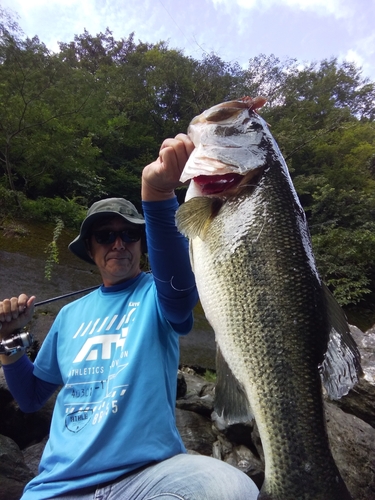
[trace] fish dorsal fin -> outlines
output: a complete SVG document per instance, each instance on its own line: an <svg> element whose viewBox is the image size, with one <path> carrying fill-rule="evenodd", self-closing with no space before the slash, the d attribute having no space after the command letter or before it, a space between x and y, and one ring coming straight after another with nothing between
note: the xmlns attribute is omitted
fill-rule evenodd
<svg viewBox="0 0 375 500"><path fill-rule="evenodd" d="M217 347L216 362L217 380L215 390L214 412L213 419L216 423L219 429L224 429L231 425L238 424L247 424L253 421L254 417L247 397L244 389L232 372L229 366L223 356L219 347Z"/></svg>
<svg viewBox="0 0 375 500"><path fill-rule="evenodd" d="M213 197L194 197L181 205L176 214L176 221L178 229L182 234L190 239L197 237L197 236L203 240L210 224L212 220L217 214L223 203L221 199Z"/></svg>
<svg viewBox="0 0 375 500"><path fill-rule="evenodd" d="M321 375L323 383L328 395L332 399L338 399L347 394L350 390L358 381L359 377L363 374L360 363L360 353L350 331L345 314L328 288L323 283L323 290L326 300L328 315L328 320L331 326L327 351L321 367Z"/></svg>

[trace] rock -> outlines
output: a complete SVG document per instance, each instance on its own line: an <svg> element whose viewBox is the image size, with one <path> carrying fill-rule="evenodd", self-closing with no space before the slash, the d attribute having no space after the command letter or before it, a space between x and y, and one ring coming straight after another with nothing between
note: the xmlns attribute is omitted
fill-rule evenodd
<svg viewBox="0 0 375 500"><path fill-rule="evenodd" d="M371 384L375 386L375 325L366 332L365 333L355 326L350 325L350 330L353 337L356 342L360 352L361 356L361 364L364 374L364 379Z"/></svg>
<svg viewBox="0 0 375 500"><path fill-rule="evenodd" d="M375 429L355 416L346 413L332 403L325 404L327 423L327 428L333 456L343 478L350 492L355 500L375 500Z"/></svg>
<svg viewBox="0 0 375 500"><path fill-rule="evenodd" d="M38 474L38 469L40 460L46 443L48 439L47 435L43 440L36 444L28 447L23 451L24 460L32 474L35 476Z"/></svg>
<svg viewBox="0 0 375 500"><path fill-rule="evenodd" d="M5 436L0 435L0 482L1 486L0 491L0 500L19 500L22 494L25 484L32 479L33 475L25 463L22 453L16 443L11 439Z"/></svg>
<svg viewBox="0 0 375 500"><path fill-rule="evenodd" d="M193 369L185 366L181 368L181 372L186 381L188 390L187 392L187 396L191 396L195 395L200 397L205 390L207 386L211 392L214 391L214 383L208 383L205 378L200 375Z"/></svg>
<svg viewBox="0 0 375 500"><path fill-rule="evenodd" d="M333 402L344 411L356 416L373 427L375 428L375 325L365 333L351 324L350 328L352 335L356 342L361 355L361 364L363 371L363 376L356 385L347 395Z"/></svg>
<svg viewBox="0 0 375 500"><path fill-rule="evenodd" d="M186 381L187 385L187 390L183 398L177 398L176 405L177 409L192 411L205 417L210 418L213 409L214 399L214 389L215 387L213 383L208 383L201 377L197 375L189 373L189 371L180 372Z"/></svg>
<svg viewBox="0 0 375 500"><path fill-rule="evenodd" d="M6 297L17 296L21 293L37 296L37 302L60 296L66 293L83 289L101 283L101 279L97 267L86 263L74 257L68 249L61 247L63 234L59 240L60 251L59 255L60 264L55 265L52 273L53 279L48 281L45 277L45 271L46 257L43 250L50 240L39 240L39 259L24 253L17 253L10 251L5 251L7 244L0 234L0 260L3 271L0 275L0 284L1 300ZM78 295L39 306L36 310L36 314L50 314L55 317L62 306L76 299ZM53 228L47 238L52 237ZM40 331L41 335L47 332Z"/></svg>
<svg viewBox="0 0 375 500"><path fill-rule="evenodd" d="M238 445L234 444L223 435L219 433L217 441L214 443L212 456L225 462L237 468L245 473L257 484L258 488L261 488L264 478L264 463L248 448L242 444Z"/></svg>
<svg viewBox="0 0 375 500"><path fill-rule="evenodd" d="M194 323L192 331L187 335L180 336L180 361L182 365L193 367L197 370L200 368L215 370L216 348L215 335L204 314L199 303L194 310Z"/></svg>
<svg viewBox="0 0 375 500"><path fill-rule="evenodd" d="M356 416L373 427L375 429L375 385L371 384L364 378L359 381L359 382L349 393L349 394L334 402L338 406L344 411Z"/></svg>
<svg viewBox="0 0 375 500"><path fill-rule="evenodd" d="M187 391L187 386L186 381L183 375L183 374L179 369L178 373L177 382L177 393L176 397L177 399L181 398L185 396Z"/></svg>
<svg viewBox="0 0 375 500"><path fill-rule="evenodd" d="M212 429L210 420L194 412L181 410L177 408L176 411L176 420L177 426L186 448L199 453L200 454L210 456L212 453L212 446L216 439L216 436Z"/></svg>
<svg viewBox="0 0 375 500"><path fill-rule="evenodd" d="M14 440L17 445L22 449L39 442L49 433L51 419L57 393L51 397L42 409L34 413L25 413L21 411L18 405L12 397L8 390L2 368L0 368L0 406L1 410L0 429L0 434L9 437Z"/></svg>

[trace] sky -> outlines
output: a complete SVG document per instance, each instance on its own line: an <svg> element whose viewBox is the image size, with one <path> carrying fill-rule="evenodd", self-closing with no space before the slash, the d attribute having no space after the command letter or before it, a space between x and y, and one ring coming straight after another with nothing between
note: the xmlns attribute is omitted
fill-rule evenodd
<svg viewBox="0 0 375 500"><path fill-rule="evenodd" d="M185 55L200 59L203 54L213 52L227 62L237 62L247 69L250 58L263 54L267 56L273 54L282 61L290 58L297 59L302 65L336 57L339 62L350 61L362 68L362 76L375 82L375 0L0 0L0 6L14 16L19 15L17 21L26 36L31 37L35 35L53 52L58 52L58 42L69 42L86 30L92 35L105 32L107 27L111 30L115 39L127 38L134 31L136 41L155 43L161 40L168 42L169 48L182 50Z"/></svg>

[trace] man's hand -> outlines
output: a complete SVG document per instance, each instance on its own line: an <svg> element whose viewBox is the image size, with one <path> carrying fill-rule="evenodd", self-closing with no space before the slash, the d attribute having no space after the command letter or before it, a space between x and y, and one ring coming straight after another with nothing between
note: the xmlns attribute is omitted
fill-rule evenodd
<svg viewBox="0 0 375 500"><path fill-rule="evenodd" d="M23 328L32 318L34 310L35 296L29 297L23 293L18 297L13 297L9 299L4 299L0 304L0 338L6 338L13 334L17 330Z"/></svg>
<svg viewBox="0 0 375 500"><path fill-rule="evenodd" d="M182 172L189 157L194 148L194 145L186 134L179 134L173 139L166 139L161 146L158 159L144 168L142 176L142 199L145 201L160 201L174 197L174 189L181 184L179 180Z"/></svg>

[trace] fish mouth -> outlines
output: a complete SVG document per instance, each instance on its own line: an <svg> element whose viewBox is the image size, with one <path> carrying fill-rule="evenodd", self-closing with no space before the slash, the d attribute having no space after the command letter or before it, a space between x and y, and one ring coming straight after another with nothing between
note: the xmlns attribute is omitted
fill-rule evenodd
<svg viewBox="0 0 375 500"><path fill-rule="evenodd" d="M224 193L229 190L236 187L240 184L244 177L244 176L239 174L233 173L226 173L228 174L216 175L201 175L193 178L194 182L198 185L200 189L202 194L207 196L217 194Z"/></svg>

